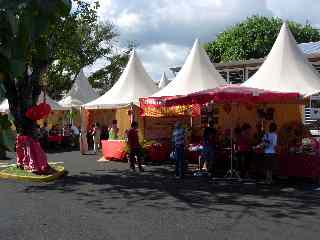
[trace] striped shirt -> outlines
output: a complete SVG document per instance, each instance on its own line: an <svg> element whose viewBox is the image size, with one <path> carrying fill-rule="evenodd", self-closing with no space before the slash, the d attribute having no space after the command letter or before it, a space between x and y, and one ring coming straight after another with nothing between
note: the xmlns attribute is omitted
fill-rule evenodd
<svg viewBox="0 0 320 240"><path fill-rule="evenodd" d="M70 135L71 137L71 129L68 127L64 127L63 130L63 136L69 137Z"/></svg>
<svg viewBox="0 0 320 240"><path fill-rule="evenodd" d="M175 146L180 145L185 145L185 130L182 128L178 128L173 131L172 141Z"/></svg>

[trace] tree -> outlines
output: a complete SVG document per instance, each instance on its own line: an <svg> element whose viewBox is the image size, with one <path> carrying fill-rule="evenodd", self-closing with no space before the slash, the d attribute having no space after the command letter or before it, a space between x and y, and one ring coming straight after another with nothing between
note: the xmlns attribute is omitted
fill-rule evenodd
<svg viewBox="0 0 320 240"><path fill-rule="evenodd" d="M58 99L61 97L61 93L70 89L74 78L79 72L81 68L94 63L97 59L110 56L112 51L113 41L118 35L113 29L113 25L107 22L99 22L98 20L97 11L99 7L98 2L90 4L83 0L73 0L74 4L74 9L68 16L63 19L59 19L56 24L51 26L49 39L52 47L48 76L49 81L48 88L48 92L51 97Z"/></svg>
<svg viewBox="0 0 320 240"><path fill-rule="evenodd" d="M36 132L36 123L26 116L27 110L36 105L38 98L45 83L45 77L50 59L52 46L50 48L50 28L58 21L63 21L63 17L69 14L71 7L71 0L0 0L0 83L2 91L9 102L9 106L18 134L37 141Z"/></svg>
<svg viewBox="0 0 320 240"><path fill-rule="evenodd" d="M205 48L210 58L213 62L223 62L235 60L245 60L253 58L261 58L266 56L271 49L276 39L282 24L282 20L275 17L267 18L269 17L253 16L219 34L215 40L206 44L205 43ZM308 24L304 25L295 22L289 21L288 25L298 43L314 41L320 41L320 35L319 31Z"/></svg>
<svg viewBox="0 0 320 240"><path fill-rule="evenodd" d="M95 88L99 88L103 90L105 92L107 91L114 85L121 75L126 66L128 62L130 53L137 45L135 42L129 42L127 49L124 50L120 53L116 53L110 57L105 58L110 63L103 68L94 73L93 75L89 77L89 80Z"/></svg>

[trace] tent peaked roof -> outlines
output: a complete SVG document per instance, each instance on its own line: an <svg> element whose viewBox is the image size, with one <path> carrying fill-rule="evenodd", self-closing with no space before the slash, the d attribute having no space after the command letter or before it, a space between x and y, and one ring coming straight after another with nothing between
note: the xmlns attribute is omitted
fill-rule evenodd
<svg viewBox="0 0 320 240"><path fill-rule="evenodd" d="M54 100L47 95L46 96L46 103L50 105L51 109L57 111L61 110L65 110L67 109ZM42 103L44 100L44 92L40 92L42 93L40 94L38 100L38 104Z"/></svg>
<svg viewBox="0 0 320 240"><path fill-rule="evenodd" d="M308 61L297 45L295 40L286 23L285 22L282 26L278 36L272 48L265 61L257 72L250 78L242 84L244 86L274 91L287 92L297 92L303 95L311 95L320 92L320 78L319 74L315 69Z"/></svg>
<svg viewBox="0 0 320 240"><path fill-rule="evenodd" d="M145 70L135 50L133 50L130 57L129 61L125 69L119 79L112 88L99 98L84 105L84 107L88 109L107 108L107 109L116 108L129 105L131 103L139 104L139 98L143 97L147 97L155 93L158 89L155 82L151 79Z"/></svg>
<svg viewBox="0 0 320 240"><path fill-rule="evenodd" d="M161 79L158 84L158 86L160 89L164 88L167 84L168 86L169 81L167 77L165 71L162 75Z"/></svg>
<svg viewBox="0 0 320 240"><path fill-rule="evenodd" d="M49 104L52 110L57 111L66 110L66 108L62 106L47 95L46 96L46 103ZM9 113L9 106L8 99L4 99L0 105L0 112L7 113ZM37 104L39 104L43 102L44 98L44 94L42 91L41 94L39 96Z"/></svg>
<svg viewBox="0 0 320 240"><path fill-rule="evenodd" d="M184 95L200 91L217 87L227 83L225 81L221 76L215 68L211 62L208 56L204 50L200 45L197 38L192 49L187 58L182 68L179 72L175 79L171 81L168 85L153 95L154 97L169 96Z"/></svg>
<svg viewBox="0 0 320 240"><path fill-rule="evenodd" d="M85 75L83 71L83 69L81 69L71 89L65 98L58 102L63 106L68 107L78 107L97 98L98 98L99 95L94 91Z"/></svg>

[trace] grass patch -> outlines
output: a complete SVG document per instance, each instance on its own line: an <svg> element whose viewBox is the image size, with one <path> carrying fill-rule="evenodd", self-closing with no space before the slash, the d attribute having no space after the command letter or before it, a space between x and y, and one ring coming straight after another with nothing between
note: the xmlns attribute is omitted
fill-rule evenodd
<svg viewBox="0 0 320 240"><path fill-rule="evenodd" d="M29 181L46 182L55 180L66 174L66 171L64 170L64 166L56 164L50 164L51 168L53 169L52 173L44 175L40 175L32 173L33 172L26 171L16 167L16 165L11 165L7 167L0 171L0 178L8 179L21 180Z"/></svg>
<svg viewBox="0 0 320 240"><path fill-rule="evenodd" d="M19 176L27 176L38 177L42 177L50 175L52 175L53 174L49 174L41 175L35 174L31 172L27 171L24 170L16 167L16 165L13 165L6 168L1 171L2 173L6 173ZM64 168L63 166L55 166L49 165L56 171L54 172L58 172L65 169Z"/></svg>

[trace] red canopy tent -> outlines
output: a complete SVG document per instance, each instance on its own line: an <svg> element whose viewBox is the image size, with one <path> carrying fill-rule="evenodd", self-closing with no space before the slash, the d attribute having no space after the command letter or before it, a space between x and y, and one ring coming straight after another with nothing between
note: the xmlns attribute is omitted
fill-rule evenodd
<svg viewBox="0 0 320 240"><path fill-rule="evenodd" d="M298 93L293 92L289 93L271 91L237 85L226 85L216 88L202 91L183 96L148 98L140 99L142 109L150 107L159 108L169 108L177 106L184 106L182 105L194 106L208 103L221 104L223 105L228 104L238 106L243 104L246 105L291 104L296 105L301 105L305 103L306 99ZM283 160L280 163L282 171L280 171L283 175L292 176L319 176L320 172L320 164L318 164L318 156L314 156L313 160L308 161L308 165L304 159L304 155L293 162L293 157L284 156L280 158ZM233 169L232 166L228 173L233 177ZM230 119L234 118L230 114ZM231 160L232 158L232 152L231 154Z"/></svg>
<svg viewBox="0 0 320 240"><path fill-rule="evenodd" d="M184 96L179 96L171 98L165 98L157 102L160 102L166 106L186 105L195 104L204 104L209 102L220 103L238 103L253 104L276 103L295 103L300 104L304 103L303 97L298 93L289 93L277 92L259 89L240 86L241 85L227 85L215 88L194 93Z"/></svg>

